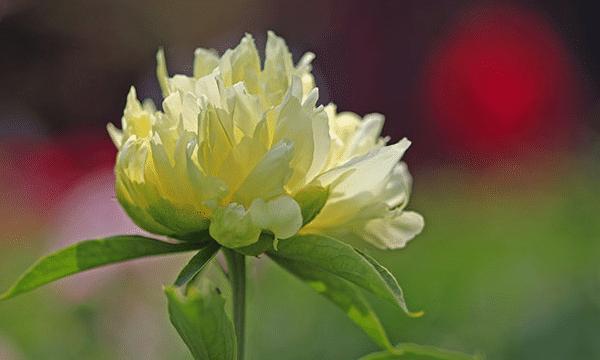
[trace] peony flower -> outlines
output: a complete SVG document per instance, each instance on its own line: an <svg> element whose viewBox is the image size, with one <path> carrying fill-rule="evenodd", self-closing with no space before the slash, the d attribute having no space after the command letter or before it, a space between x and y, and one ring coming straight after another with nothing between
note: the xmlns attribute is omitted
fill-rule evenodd
<svg viewBox="0 0 600 360"><path fill-rule="evenodd" d="M425 222L419 214L406 210L412 181L405 164L399 161L411 143L406 138L389 145L389 138L380 136L385 118L378 113L363 117L347 112L338 113L335 105L318 106L318 93L311 71L312 53L307 53L295 66L284 40L269 31L264 60L262 64L252 37L247 34L236 47L219 56L212 50L196 49L192 76L169 75L163 51L157 53L157 76L164 97L159 110L151 100L139 101L133 86L129 92L120 130L109 123L108 131L118 150L115 172L117 198L129 217L144 230L183 241L164 241L140 235L118 235L78 242L39 259L8 289L0 294L0 302L64 277L102 266L145 257L195 251L172 285L164 287L171 322L195 359L243 359L245 354L246 256L265 255L336 305L383 350L360 359L387 357L411 353L443 358L472 358L458 353L421 345L401 343L395 347L361 289L391 303L411 317L420 317L423 312L411 312L406 305L402 289L392 273L370 256L358 249L359 241L384 249L400 248L421 231ZM214 270L206 269L221 251L227 264L217 264Z"/></svg>
<svg viewBox="0 0 600 360"><path fill-rule="evenodd" d="M117 198L129 216L146 231L190 241L208 230L212 238L225 247L236 248L256 244L261 233L271 233L275 239L286 239L298 233L318 233L349 240L363 240L381 248L399 248L421 231L424 219L416 213L404 210L409 198L411 179L405 164L398 162L411 143L405 139L391 145L380 135L384 120L383 115L373 114L361 118L354 113L337 113L335 106L317 106L318 90L310 73L313 54L307 53L295 66L284 40L269 31L265 59L262 65L252 37L247 34L237 47L219 56L211 50L196 49L192 76L179 75L169 76L162 50L158 54L157 74L164 98L161 111L149 100L140 103L133 86L129 92L120 130L109 124L108 130L119 151L115 169Z"/></svg>

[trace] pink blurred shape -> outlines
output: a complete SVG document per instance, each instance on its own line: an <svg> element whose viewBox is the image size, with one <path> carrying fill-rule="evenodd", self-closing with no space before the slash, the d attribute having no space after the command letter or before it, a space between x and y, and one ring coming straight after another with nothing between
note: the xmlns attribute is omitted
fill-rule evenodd
<svg viewBox="0 0 600 360"><path fill-rule="evenodd" d="M114 187L114 176L111 170L97 170L86 175L73 185L58 204L50 221L49 247L53 250L61 248L82 240L122 234L144 234L126 215L115 198ZM102 291L103 287L118 278L118 273L131 268L132 264L124 263L102 268L76 275L76 279L72 279L57 283L57 289L66 297L77 302L92 296L98 291Z"/></svg>

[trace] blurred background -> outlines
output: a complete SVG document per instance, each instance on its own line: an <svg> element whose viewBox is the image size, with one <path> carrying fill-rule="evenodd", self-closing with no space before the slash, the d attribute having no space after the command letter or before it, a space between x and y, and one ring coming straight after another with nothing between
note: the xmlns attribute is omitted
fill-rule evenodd
<svg viewBox="0 0 600 360"><path fill-rule="evenodd" d="M426 216L425 232L399 252L370 252L393 270L404 289L411 308L427 312L422 319L408 319L391 306L376 301L376 307L394 341L408 341L485 354L488 359L600 359L600 5L593 1L375 1L335 0L284 2L271 0L202 1L54 1L0 0L0 290L40 255L80 239L137 231L120 209L114 196L112 168L116 152L104 129L108 122L119 124L129 85L135 85L141 97L160 98L154 74L156 48L165 46L170 71L191 73L193 49L200 46L222 50L237 44L246 31L253 34L262 50L269 28L286 38L296 61L305 50L318 54L313 67L323 104L335 100L340 110L383 113L387 119L384 132L395 140L405 136L414 141L406 159L416 181L410 207ZM129 263L83 274L0 305L0 359L191 359L169 323L160 285L171 282L188 254ZM251 272L248 359L354 359L376 348L338 309L265 259L254 261Z"/></svg>

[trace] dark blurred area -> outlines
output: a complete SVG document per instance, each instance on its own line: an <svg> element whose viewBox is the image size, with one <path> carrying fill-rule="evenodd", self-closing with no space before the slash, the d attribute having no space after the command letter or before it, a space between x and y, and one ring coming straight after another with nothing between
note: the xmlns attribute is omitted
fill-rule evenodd
<svg viewBox="0 0 600 360"><path fill-rule="evenodd" d="M409 302L427 311L425 319L395 321L400 315L381 305L385 323L397 340L435 344L484 354L490 359L600 359L600 162L600 4L592 1L324 1L282 2L273 0L195 1L50 1L0 0L0 240L1 288L39 254L76 240L135 230L114 199L111 173L116 152L104 128L109 121L119 125L129 86L135 85L140 97L161 98L155 74L155 50L164 45L170 72L190 72L195 47L223 50L236 45L246 31L254 35L261 50L270 29L285 37L297 61L304 51L315 52L314 71L322 103L335 102L342 111L383 113L387 118L384 133L396 140L405 136L414 141L406 159L416 180L412 207L425 215L428 230L402 251L374 254L393 268L405 286ZM159 268L155 260L109 270L66 282L0 306L0 359L161 359L187 358L185 350L167 323L157 278L168 282L176 266L186 259L178 258ZM252 359L354 359L374 348L331 306L265 261L256 263L255 314L251 316L250 353Z"/></svg>

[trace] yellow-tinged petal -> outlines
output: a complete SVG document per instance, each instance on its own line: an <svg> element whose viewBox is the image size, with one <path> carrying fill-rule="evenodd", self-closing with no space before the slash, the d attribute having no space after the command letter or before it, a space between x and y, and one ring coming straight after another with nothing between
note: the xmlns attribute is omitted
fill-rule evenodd
<svg viewBox="0 0 600 360"><path fill-rule="evenodd" d="M234 145L232 137L230 133L231 129L227 129L229 123L223 122L214 107L210 105L199 114L200 121L200 127L198 136L200 145L199 147L198 160L199 164L209 176L219 176L219 171L232 150Z"/></svg>
<svg viewBox="0 0 600 360"><path fill-rule="evenodd" d="M200 204L204 207L211 209L215 209L228 192L228 188L226 183L220 178L206 175L194 159L197 158L198 147L195 140L193 140L188 144L186 152L187 174L193 188L199 190L201 194L201 199Z"/></svg>
<svg viewBox="0 0 600 360"><path fill-rule="evenodd" d="M234 137L238 142L243 137L252 137L256 126L263 115L261 110L260 99L256 96L248 94L243 83L237 83L232 87L227 99L229 102L229 111L231 115L235 130Z"/></svg>
<svg viewBox="0 0 600 360"><path fill-rule="evenodd" d="M209 74L217 67L219 63L219 59L218 55L215 50L209 49L197 48L194 53L193 74L194 78L198 79L204 76Z"/></svg>
<svg viewBox="0 0 600 360"><path fill-rule="evenodd" d="M200 110L200 100L191 92L182 93L178 92L173 92L163 100L163 107L165 114L169 120L165 123L166 127L174 127L181 120L185 130L190 132L197 133L198 131L198 117Z"/></svg>
<svg viewBox="0 0 600 360"><path fill-rule="evenodd" d="M298 63L296 67L296 73L300 76L302 83L303 93L308 94L311 90L315 89L315 81L313 76L311 73L312 68L311 63L315 59L315 54L310 52L306 52L302 57Z"/></svg>
<svg viewBox="0 0 600 360"><path fill-rule="evenodd" d="M195 80L190 77L182 75L175 75L171 78L168 78L167 83L168 83L168 87L171 93L176 92L185 93L189 92L193 92L195 84Z"/></svg>
<svg viewBox="0 0 600 360"><path fill-rule="evenodd" d="M219 87L221 82L218 78L209 75L196 80L195 84L194 91L199 100L199 106L202 110L206 107L206 103L208 103L215 107L219 108L223 106L221 102L221 93Z"/></svg>
<svg viewBox="0 0 600 360"><path fill-rule="evenodd" d="M246 34L237 47L232 50L227 50L221 59L219 66L225 86L231 86L238 82L243 81L249 92L255 94L260 91L259 79L260 73L260 59L253 38L250 34Z"/></svg>
<svg viewBox="0 0 600 360"><path fill-rule="evenodd" d="M117 157L117 174L122 173L130 180L139 183L143 183L145 180L146 159L148 158L149 146L147 139L141 139L133 136L128 139L120 150Z"/></svg>
<svg viewBox="0 0 600 360"><path fill-rule="evenodd" d="M313 148L313 154L312 163L306 175L306 182L309 183L319 174L325 169L332 146L332 142L329 136L329 130L327 114L322 109L316 115L315 113L312 122Z"/></svg>
<svg viewBox="0 0 600 360"><path fill-rule="evenodd" d="M164 51L161 47L156 54L157 66L156 73L161 90L164 97L169 96L170 92L168 77L168 73Z"/></svg>
<svg viewBox="0 0 600 360"><path fill-rule="evenodd" d="M294 68L291 55L284 40L271 31L268 34L265 54L264 77L264 81L265 91L268 103L272 105L279 104L288 90L290 82L290 76L293 72Z"/></svg>
<svg viewBox="0 0 600 360"><path fill-rule="evenodd" d="M265 154L244 180L235 192L235 200L245 204L250 204L254 198L260 198L268 199L285 193L284 186L291 175L291 171L290 162L293 154L294 148L293 144L288 141L282 141Z"/></svg>
<svg viewBox="0 0 600 360"><path fill-rule="evenodd" d="M326 153L330 143L326 140L328 129L326 128L327 116L323 109L305 106L301 102L300 80L295 76L289 91L279 110L276 120L273 138L274 143L287 139L294 143L295 150L291 165L293 173L287 185L288 190L292 193L296 192L311 180L314 175L325 163L327 157Z"/></svg>
<svg viewBox="0 0 600 360"><path fill-rule="evenodd" d="M229 190L229 199L232 199L241 185L265 155L268 149L252 138L244 137L240 142L232 148L227 157L223 162L216 175L226 183L228 184ZM247 205L244 201L242 204Z"/></svg>
<svg viewBox="0 0 600 360"><path fill-rule="evenodd" d="M125 140L134 135L139 138L149 138L152 134L152 128L154 121L154 115L143 108L142 105L137 98L136 92L134 87L131 87L127 97L126 107L125 108L122 119L122 125L124 138L121 141Z"/></svg>
<svg viewBox="0 0 600 360"><path fill-rule="evenodd" d="M118 149L121 147L123 138L123 134L121 130L117 129L112 123L108 123L107 126L107 131L116 148Z"/></svg>

